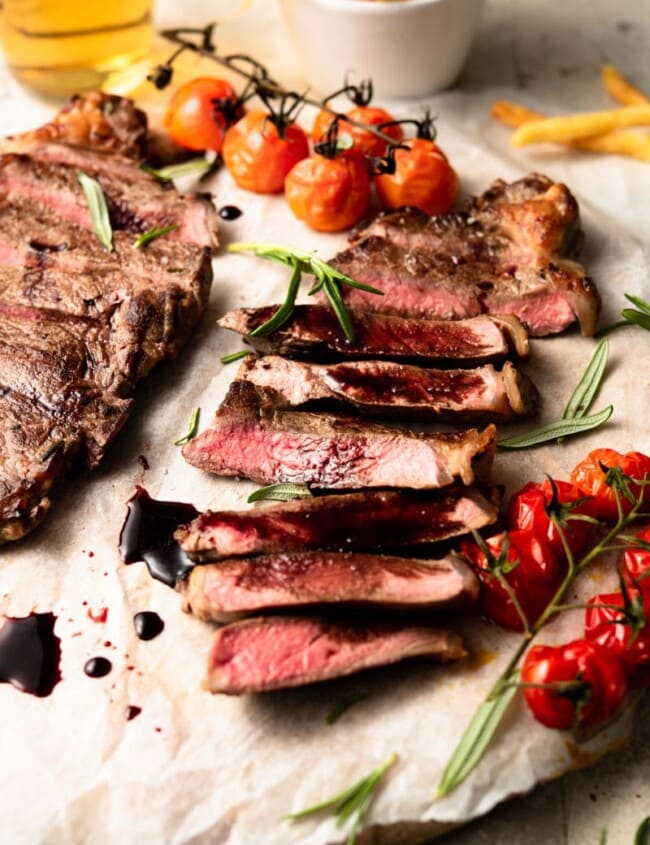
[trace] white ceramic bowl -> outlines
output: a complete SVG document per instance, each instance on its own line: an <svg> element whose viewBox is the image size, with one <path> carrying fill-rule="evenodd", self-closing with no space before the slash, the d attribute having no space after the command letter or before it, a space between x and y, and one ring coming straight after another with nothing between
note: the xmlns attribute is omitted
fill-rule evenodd
<svg viewBox="0 0 650 845"><path fill-rule="evenodd" d="M390 99L411 99L420 98L449 87L460 73L469 51L485 0L280 0L287 28L306 80L318 93L325 95L342 87L345 74L349 72L351 81L358 83L363 78L371 77L376 95Z"/></svg>

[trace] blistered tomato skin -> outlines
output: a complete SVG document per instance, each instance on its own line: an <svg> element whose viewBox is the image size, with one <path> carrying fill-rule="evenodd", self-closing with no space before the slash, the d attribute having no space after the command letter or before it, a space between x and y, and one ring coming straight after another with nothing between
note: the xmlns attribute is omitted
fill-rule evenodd
<svg viewBox="0 0 650 845"><path fill-rule="evenodd" d="M415 207L431 215L444 213L450 210L458 193L459 183L457 175L442 152L435 143L427 139L416 138L402 142L407 149L397 148L394 153L395 165L395 172L378 175L375 181L378 196L385 209L396 209L403 206Z"/></svg>
<svg viewBox="0 0 650 845"><path fill-rule="evenodd" d="M339 135L347 135L352 139L353 147L359 153L369 156L383 156L389 143L371 132L344 119L338 121ZM356 106L345 113L347 117L366 125L376 127L394 120L393 116L384 109L371 106ZM322 109L317 116L312 131L312 139L317 142L324 139L335 116L330 110ZM397 142L403 138L403 131L399 125L382 127L381 132Z"/></svg>
<svg viewBox="0 0 650 845"><path fill-rule="evenodd" d="M170 136L174 142L188 149L199 151L209 149L220 153L228 123L227 117L218 106L218 101L228 101L233 104L237 116L243 115L243 108L239 107L237 112L237 95L233 87L226 81L209 77L201 77L189 81L177 89L171 98L164 117L164 124Z"/></svg>
<svg viewBox="0 0 650 845"><path fill-rule="evenodd" d="M367 212L370 200L370 182L364 160L360 155L345 152L331 158L315 154L299 162L289 173L285 182L286 200L295 216L313 229L325 232L337 232L350 228L361 220Z"/></svg>
<svg viewBox="0 0 650 845"><path fill-rule="evenodd" d="M547 480L541 483L529 482L512 495L508 511L508 524L511 529L529 530L546 541L561 560L566 558L565 548L558 529L547 513L546 507L553 499L553 485ZM578 557L586 549L593 531L593 524L578 518L574 519L569 515L566 519L566 523L562 528L565 539L574 557ZM560 505L568 505L584 498L584 494L575 485L559 480L554 480L557 500ZM571 514L595 517L594 506L589 498L571 509Z"/></svg>
<svg viewBox="0 0 650 845"><path fill-rule="evenodd" d="M304 131L296 124L289 124L280 132L266 112L255 111L249 113L228 129L225 135L222 152L225 165L236 183L244 189L263 194L279 193L283 191L286 176L295 164L309 155L308 141Z"/></svg>
<svg viewBox="0 0 650 845"><path fill-rule="evenodd" d="M550 728L569 729L576 723L582 727L601 724L612 718L621 709L627 690L626 676L620 661L615 653L600 645L583 639L556 647L541 645L530 648L523 661L521 672L521 683L534 685L523 689L525 699L536 720ZM585 683L581 696L579 687L561 693L553 684L566 684L572 682ZM580 696L579 702L574 699L576 694Z"/></svg>
<svg viewBox="0 0 650 845"><path fill-rule="evenodd" d="M634 483L634 481L650 480L650 457L638 452L630 452L623 454L611 449L598 449L591 452L571 472L571 481L585 494L593 497L597 517L610 522L616 522L618 518L618 510L615 490L605 483L606 470L616 467L633 480L629 485L630 492L635 500L643 496L643 501L650 502L650 485L644 486ZM634 504L625 497L620 496L623 514L628 515Z"/></svg>
<svg viewBox="0 0 650 845"><path fill-rule="evenodd" d="M627 585L639 589L644 597L644 603L648 608L648 613L650 617L650 550L630 548L624 552L622 570L623 577ZM650 526L635 535L643 542L650 543Z"/></svg>
<svg viewBox="0 0 650 845"><path fill-rule="evenodd" d="M503 572L503 576L514 593L530 626L536 621L554 596L561 583L563 575L562 567L557 557L545 541L529 531L517 530L508 533L507 563L513 567ZM480 606L484 615L506 628L517 631L525 630L524 624L508 592L495 573L491 571L486 555L474 541L464 541L461 545L461 551L473 566L481 582ZM499 559L504 546L504 533L487 539L486 544L494 559Z"/></svg>
<svg viewBox="0 0 650 845"><path fill-rule="evenodd" d="M625 671L631 686L639 688L650 687L650 627L647 623L634 637L631 625L626 624L624 615L625 601L621 592L597 595L591 599L585 613L585 638L610 650L617 655ZM630 590L630 597L633 599L639 596L639 592ZM650 602L647 602L646 615L650 609Z"/></svg>

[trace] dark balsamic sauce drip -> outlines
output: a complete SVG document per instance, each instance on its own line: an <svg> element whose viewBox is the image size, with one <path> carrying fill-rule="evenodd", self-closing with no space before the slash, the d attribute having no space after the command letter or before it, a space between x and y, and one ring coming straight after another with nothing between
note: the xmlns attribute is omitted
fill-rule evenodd
<svg viewBox="0 0 650 845"><path fill-rule="evenodd" d="M232 221L238 219L243 213L241 209L236 206L232 205L227 205L220 208L218 212L220 218L226 221Z"/></svg>
<svg viewBox="0 0 650 845"><path fill-rule="evenodd" d="M135 495L127 502L127 516L120 532L119 549L122 559L127 565L141 560L145 562L152 577L173 588L193 567L193 564L174 539L173 534L177 528L193 520L200 513L190 504L184 503L160 501L152 499L144 488L137 486Z"/></svg>
<svg viewBox="0 0 650 845"><path fill-rule="evenodd" d="M140 640L147 641L151 640L158 636L164 629L164 621L158 614L152 611L143 611L135 614L133 618L134 626L136 634Z"/></svg>
<svg viewBox="0 0 650 845"><path fill-rule="evenodd" d="M60 640L54 633L56 617L53 613L33 613L28 616L20 618L6 617L4 623L0 629L0 682L10 683L18 689L39 697L48 697L52 692L54 687L61 680L60 667Z"/></svg>
<svg viewBox="0 0 650 845"><path fill-rule="evenodd" d="M141 707L134 705L127 705L125 712L125 717L126 721L130 721L137 717L142 711Z"/></svg>
<svg viewBox="0 0 650 845"><path fill-rule="evenodd" d="M109 674L112 669L112 665L111 661L103 657L95 657L89 659L84 666L84 672L88 677L95 678L100 678Z"/></svg>

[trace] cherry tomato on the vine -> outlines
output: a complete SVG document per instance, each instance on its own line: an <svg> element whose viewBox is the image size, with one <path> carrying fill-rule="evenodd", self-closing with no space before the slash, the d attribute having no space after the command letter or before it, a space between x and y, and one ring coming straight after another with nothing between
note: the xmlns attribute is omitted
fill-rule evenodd
<svg viewBox="0 0 650 845"><path fill-rule="evenodd" d="M614 716L621 707L627 691L625 672L616 654L600 645L583 639L556 647L541 645L530 648L522 663L521 679L524 684L550 685L546 688L525 687L523 691L525 699L536 720L548 727L566 729L574 725L585 726L601 724ZM564 685L553 689L553 684ZM575 685L565 686L573 681Z"/></svg>
<svg viewBox="0 0 650 845"><path fill-rule="evenodd" d="M644 597L644 601L650 613L650 550L638 548L631 548L624 551L622 570L623 577L627 585L640 589ZM650 544L650 526L635 535L642 541Z"/></svg>
<svg viewBox="0 0 650 845"><path fill-rule="evenodd" d="M508 516L508 524L511 529L526 529L546 540L557 556L562 560L567 556L558 529L547 513L546 508L553 499L553 486L549 479L541 483L529 482L513 494L509 503ZM586 516L594 517L594 509L589 499L574 485L561 480L554 480L557 502L559 506L557 517L570 550L575 555L579 555L587 546L593 527L589 522L575 517Z"/></svg>
<svg viewBox="0 0 650 845"><path fill-rule="evenodd" d="M650 481L650 457L638 452L630 452L623 454L611 449L595 449L572 470L571 480L584 494L594 497L595 512L598 517L615 523L619 517L614 487L610 486L606 483L606 470L617 469L633 480L627 484L627 490L634 500L642 499L650 503L650 485L644 486L633 481ZM622 490L619 495L623 513L628 515L634 504Z"/></svg>
<svg viewBox="0 0 650 845"><path fill-rule="evenodd" d="M305 132L294 122L285 126L280 119L280 129L274 122L274 118L265 111L258 110L250 112L229 128L225 136L222 153L225 165L237 184L245 189L259 193L280 193L283 189L286 176L295 164L309 155L308 141Z"/></svg>
<svg viewBox="0 0 650 845"><path fill-rule="evenodd" d="M239 103L237 93L229 83L218 78L200 77L183 84L176 90L169 103L164 118L164 124L170 136L175 143L192 150L202 151L208 149L220 152L228 124L243 115L243 109Z"/></svg>
<svg viewBox="0 0 650 845"><path fill-rule="evenodd" d="M327 157L316 153L295 165L285 180L285 193L288 204L295 215L313 229L328 232L336 232L349 228L361 220L367 211L370 200L370 182L364 159L352 150Z"/></svg>
<svg viewBox="0 0 650 845"><path fill-rule="evenodd" d="M632 686L639 687L650 687L650 625L646 624L635 633L622 611L625 607L624 597L621 592L601 594L590 599L590 604L585 613L585 638L613 651L617 655L623 666ZM643 599L638 591L629 590L630 600L637 602L638 612L643 612L641 606ZM650 602L647 602L648 610L650 610ZM603 605L615 605L607 608Z"/></svg>
<svg viewBox="0 0 650 845"><path fill-rule="evenodd" d="M386 150L388 142L377 136L367 129L356 125L345 119L338 119L339 136L348 135L352 140L354 149L367 156L382 156ZM360 123L377 128L382 124L388 123L394 120L393 116L384 109L367 105L359 105L345 112L346 116ZM317 114L312 131L312 138L316 141L322 140L327 134L335 115L330 110L324 109ZM396 141L400 141L403 137L403 131L399 125L390 125L382 128L381 132Z"/></svg>
<svg viewBox="0 0 650 845"><path fill-rule="evenodd" d="M562 568L555 554L544 540L530 531L518 530L496 535L486 540L485 545L501 570L501 574L514 594L529 624L535 622L554 596L562 580ZM504 627L519 631L524 630L524 624L506 588L492 569L485 553L476 542L467 540L461 543L461 551L474 567L482 585L480 602L482 611L485 615Z"/></svg>
<svg viewBox="0 0 650 845"><path fill-rule="evenodd" d="M410 206L418 208L430 215L439 214L449 211L458 193L459 183L458 177L439 147L431 140L424 138L415 138L402 142L401 146L394 151L395 173L384 173L377 176L375 182L378 195L385 208L394 209L404 206ZM400 148L405 145L408 149Z"/></svg>

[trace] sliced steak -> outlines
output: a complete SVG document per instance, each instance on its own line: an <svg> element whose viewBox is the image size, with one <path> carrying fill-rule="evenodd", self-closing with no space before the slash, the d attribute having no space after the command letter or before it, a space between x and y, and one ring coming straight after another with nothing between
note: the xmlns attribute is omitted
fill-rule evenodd
<svg viewBox="0 0 650 845"><path fill-rule="evenodd" d="M273 610L299 610L321 605L349 606L410 612L445 610L469 606L478 597L478 581L472 570L460 559L452 555L436 560L422 560L384 555L318 551L285 553L227 560L194 567L186 580L180 583L184 609L204 620L224 622Z"/></svg>
<svg viewBox="0 0 650 845"><path fill-rule="evenodd" d="M244 511L215 511L202 513L188 525L176 530L175 537L184 552L195 562L201 563L239 556L321 549L357 550L392 549L442 541L494 523L498 516L500 496L496 488L482 490L472 487L456 486L433 492L399 491L366 491L357 493L335 494L268 505Z"/></svg>
<svg viewBox="0 0 650 845"><path fill-rule="evenodd" d="M468 484L481 477L491 464L495 446L495 428L490 426L480 433L474 429L451 434L429 434L404 431L377 424L361 423L347 417L277 410L272 393L258 388L247 382L234 381L210 428L183 447L183 455L190 464L219 475L247 477L261 483L286 481L306 483L323 489L351 489L365 487L408 487L426 489L446 486L459 477Z"/></svg>
<svg viewBox="0 0 650 845"><path fill-rule="evenodd" d="M296 307L290 320L270 335L252 336L253 332L274 314L278 306L234 310L226 313L218 322L219 326L242 334L251 345L260 352L327 360L339 358L374 359L387 359L426 366L474 366L483 363L502 363L511 353L523 358L528 355L527 332L516 318L495 319L485 316L456 321L407 318L358 310L351 313L357 338L353 344L345 338L336 317L329 307L318 305L301 305Z"/></svg>
<svg viewBox="0 0 650 845"><path fill-rule="evenodd" d="M347 412L387 419L408 419L420 421L505 421L534 414L537 408L538 394L530 379L508 362L497 372L492 365L469 370L448 370L426 369L388 361L354 361L332 364L314 364L290 360L279 356L247 357L239 368L237 378L274 391L286 408L306 408L317 406L340 408Z"/></svg>
<svg viewBox="0 0 650 845"><path fill-rule="evenodd" d="M444 663L460 659L466 655L460 636L450 632L426 626L402 626L382 624L349 624L313 618L261 617L230 624L217 632L209 654L204 687L214 693L237 694L266 691L286 687L292 687L352 674L363 669L395 663L411 657L433 657Z"/></svg>

